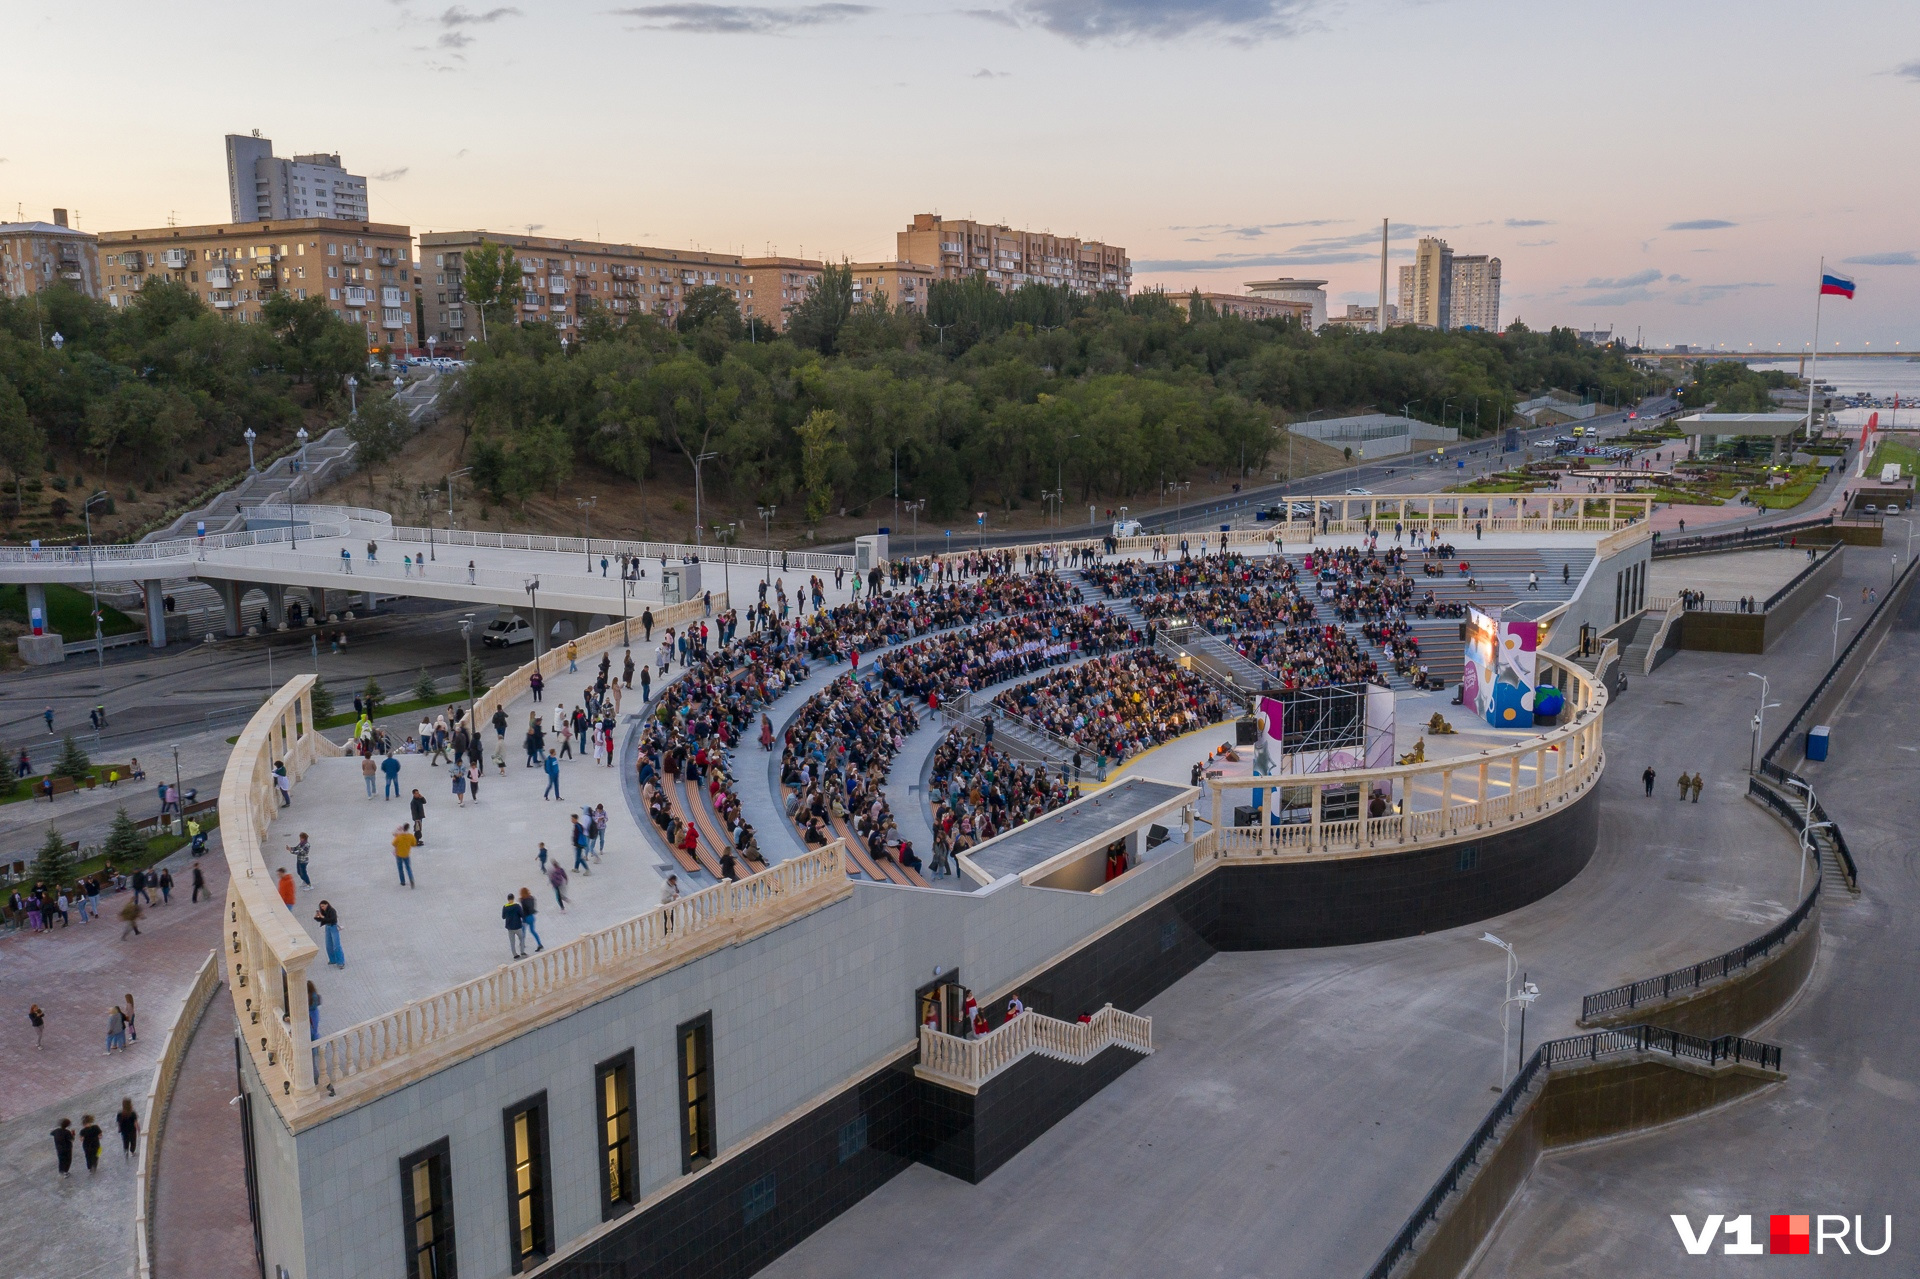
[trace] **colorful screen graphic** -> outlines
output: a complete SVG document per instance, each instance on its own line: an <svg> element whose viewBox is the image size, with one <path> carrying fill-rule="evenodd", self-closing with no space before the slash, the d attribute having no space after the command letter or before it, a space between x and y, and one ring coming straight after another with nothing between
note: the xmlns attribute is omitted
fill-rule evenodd
<svg viewBox="0 0 1920 1279"><path fill-rule="evenodd" d="M1533 708L1537 674L1538 623L1530 621L1501 621L1497 615L1470 609L1463 679L1463 704L1471 705L1492 727L1529 728L1534 724Z"/></svg>

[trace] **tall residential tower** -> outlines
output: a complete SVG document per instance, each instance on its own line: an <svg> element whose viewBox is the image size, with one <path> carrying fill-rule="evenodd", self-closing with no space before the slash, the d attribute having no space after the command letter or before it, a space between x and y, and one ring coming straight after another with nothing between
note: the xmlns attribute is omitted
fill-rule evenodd
<svg viewBox="0 0 1920 1279"><path fill-rule="evenodd" d="M312 218L361 221L369 219L366 177L345 172L339 154L314 153L286 159L274 157L272 140L260 137L257 131L250 135L225 135L225 145L230 193L231 222L244 223Z"/></svg>

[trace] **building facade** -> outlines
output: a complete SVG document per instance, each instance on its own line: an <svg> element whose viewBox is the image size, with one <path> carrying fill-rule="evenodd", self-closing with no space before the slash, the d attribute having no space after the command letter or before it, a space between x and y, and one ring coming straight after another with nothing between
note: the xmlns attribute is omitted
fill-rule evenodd
<svg viewBox="0 0 1920 1279"><path fill-rule="evenodd" d="M1444 329L1449 326L1452 301L1453 253L1446 241L1432 237L1422 237L1417 243L1414 263L1399 269L1399 313L1406 321L1424 327Z"/></svg>
<svg viewBox="0 0 1920 1279"><path fill-rule="evenodd" d="M0 294L20 299L52 287L69 287L93 297L100 297L100 267L96 237L69 227L66 209L54 209L52 223L36 221L0 224Z"/></svg>
<svg viewBox="0 0 1920 1279"><path fill-rule="evenodd" d="M1307 303L1311 312L1304 325L1316 331L1328 322L1327 301L1325 291L1326 279L1311 279L1280 278L1271 280L1246 282L1243 287L1255 297Z"/></svg>
<svg viewBox="0 0 1920 1279"><path fill-rule="evenodd" d="M968 219L945 219L936 214L916 214L908 228L897 233L896 259L931 267L934 279L959 280L980 273L1005 293L1032 282L1062 286L1086 293L1106 291L1130 292L1132 268L1124 248L1096 241L1013 229L1005 225L982 223Z"/></svg>
<svg viewBox="0 0 1920 1279"><path fill-rule="evenodd" d="M850 263L855 304L875 300L883 296L891 306L921 312L926 310L930 290L935 274L932 266L905 260Z"/></svg>
<svg viewBox="0 0 1920 1279"><path fill-rule="evenodd" d="M426 232L419 236L427 332L441 345L456 346L481 334L480 316L464 293L464 256L485 241L506 246L515 254L523 279L516 313L521 323L548 323L565 332L576 330L589 310L602 308L620 319L646 313L670 322L684 309L686 292L699 287L728 288L746 315L756 300L748 295L759 287L748 278L765 273L749 269L748 260L737 255L478 231Z"/></svg>
<svg viewBox="0 0 1920 1279"><path fill-rule="evenodd" d="M1194 297L1211 306L1220 314L1254 320L1292 318L1305 327L1311 322L1313 303L1304 299L1197 291L1167 293L1168 301L1184 312L1189 311Z"/></svg>
<svg viewBox="0 0 1920 1279"><path fill-rule="evenodd" d="M777 331L784 328L788 310L801 302L823 268L821 261L787 256L764 256L743 259L746 276L746 286L741 303L743 316L749 316Z"/></svg>
<svg viewBox="0 0 1920 1279"><path fill-rule="evenodd" d="M346 172L338 154L319 153L283 158L274 157L271 140L260 137L257 131L250 135L226 135L225 144L232 222L241 223L309 218L366 221L370 219L366 177Z"/></svg>
<svg viewBox="0 0 1920 1279"><path fill-rule="evenodd" d="M259 322L266 299L281 291L297 299L321 298L339 316L364 328L369 346L413 349L416 342L412 236L407 226L311 218L106 232L98 237L102 278L101 296L114 306L127 305L149 281L167 279L186 287L217 311L241 322Z"/></svg>
<svg viewBox="0 0 1920 1279"><path fill-rule="evenodd" d="M1332 317L1326 322L1329 326L1361 329L1370 331L1376 328L1379 320L1379 309L1377 305L1365 305L1347 304L1344 315ZM1390 302L1387 306L1387 325L1392 326L1402 323L1400 309Z"/></svg>
<svg viewBox="0 0 1920 1279"><path fill-rule="evenodd" d="M1501 275L1501 259L1486 255L1454 255L1452 261L1451 288L1447 327L1457 330L1464 329L1499 332L1499 299Z"/></svg>

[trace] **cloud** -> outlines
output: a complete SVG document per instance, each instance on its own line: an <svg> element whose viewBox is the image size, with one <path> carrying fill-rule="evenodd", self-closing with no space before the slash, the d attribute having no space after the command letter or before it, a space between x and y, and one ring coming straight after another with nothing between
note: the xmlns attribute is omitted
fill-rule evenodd
<svg viewBox="0 0 1920 1279"><path fill-rule="evenodd" d="M1519 242L1518 247L1544 247L1554 245L1558 241L1551 239L1528 241Z"/></svg>
<svg viewBox="0 0 1920 1279"><path fill-rule="evenodd" d="M1314 25L1309 15L1318 0L1015 0L1007 10L962 10L966 15L1006 25L1036 27L1079 44L1176 39L1192 35L1210 35L1245 44L1295 37Z"/></svg>
<svg viewBox="0 0 1920 1279"><path fill-rule="evenodd" d="M1912 251L1898 251L1851 256L1842 260L1846 264L1880 266L1909 266L1920 265L1920 256Z"/></svg>
<svg viewBox="0 0 1920 1279"><path fill-rule="evenodd" d="M1134 269L1154 272L1195 271L1292 266L1326 266L1378 262L1377 250L1371 253L1355 251L1308 254L1293 253L1271 254L1223 254L1201 259L1137 260L1132 263ZM1392 256L1407 257L1410 253L1397 250Z"/></svg>
<svg viewBox="0 0 1920 1279"><path fill-rule="evenodd" d="M470 153L469 149L463 148L455 154L453 158L458 159L465 159Z"/></svg>
<svg viewBox="0 0 1920 1279"><path fill-rule="evenodd" d="M1686 283L1690 282L1687 277L1682 276L1677 273L1673 273L1666 276L1667 283Z"/></svg>
<svg viewBox="0 0 1920 1279"><path fill-rule="evenodd" d="M1012 73L982 68L969 77L975 79L993 79L1009 77Z"/></svg>
<svg viewBox="0 0 1920 1279"><path fill-rule="evenodd" d="M1346 220L1314 219L1278 223L1241 225L1231 224L1211 224L1188 226L1170 226L1168 230L1183 231L1194 231L1204 233L1197 239L1204 239L1208 234L1230 235L1245 239L1257 238L1272 230L1333 225Z"/></svg>
<svg viewBox="0 0 1920 1279"><path fill-rule="evenodd" d="M396 181L406 176L409 171L409 166L402 166L373 174L373 180L383 182Z"/></svg>
<svg viewBox="0 0 1920 1279"><path fill-rule="evenodd" d="M1688 231L1725 229L1735 227L1737 223L1725 220L1708 218L1673 223L1664 228L1669 231Z"/></svg>
<svg viewBox="0 0 1920 1279"><path fill-rule="evenodd" d="M482 13L474 13L454 5L441 14L437 20L443 27L454 28L465 26L490 24L508 16L520 16L520 9L509 7L497 7Z"/></svg>
<svg viewBox="0 0 1920 1279"><path fill-rule="evenodd" d="M1920 83L1920 62L1914 62L1902 65L1891 74Z"/></svg>
<svg viewBox="0 0 1920 1279"><path fill-rule="evenodd" d="M1592 290L1607 289L1634 289L1661 280L1665 272L1658 269L1650 269L1617 279L1591 278L1581 288Z"/></svg>
<svg viewBox="0 0 1920 1279"><path fill-rule="evenodd" d="M873 6L845 3L824 3L785 8L699 3L671 3L613 10L615 14L639 19L643 28L688 33L717 34L779 34L794 30L842 22L873 12Z"/></svg>
<svg viewBox="0 0 1920 1279"><path fill-rule="evenodd" d="M1507 218L1504 225L1509 228L1527 228L1544 226L1553 224L1551 220L1537 219L1525 219Z"/></svg>
<svg viewBox="0 0 1920 1279"><path fill-rule="evenodd" d="M437 45L442 48L453 49L462 49L474 43L474 38L462 32L456 31L448 31L438 36Z"/></svg>
<svg viewBox="0 0 1920 1279"><path fill-rule="evenodd" d="M1725 284L1705 285L1666 294L1665 300L1682 306L1697 306L1711 303L1729 295L1747 290L1771 288L1773 284L1766 282L1741 282Z"/></svg>

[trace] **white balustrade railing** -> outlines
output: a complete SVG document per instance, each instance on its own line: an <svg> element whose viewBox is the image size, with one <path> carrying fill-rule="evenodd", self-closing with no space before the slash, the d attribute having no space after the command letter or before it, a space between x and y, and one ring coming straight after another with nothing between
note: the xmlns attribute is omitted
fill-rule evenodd
<svg viewBox="0 0 1920 1279"><path fill-rule="evenodd" d="M944 1085L973 1093L992 1078L1031 1054L1074 1064L1085 1064L1110 1047L1121 1046L1146 1055L1152 1053L1151 1018L1116 1009L1109 1003L1084 1022L1067 1022L1029 1011L1018 1014L985 1035L968 1039L922 1027L919 1034L920 1057L915 1073Z"/></svg>
<svg viewBox="0 0 1920 1279"><path fill-rule="evenodd" d="M152 1279L152 1227L154 1186L159 1150L176 1082L200 1017L219 989L223 967L218 949L210 952L187 992L180 1015L165 1036L142 1110L145 1126L136 1167L133 1206L135 1250L135 1279Z"/></svg>

